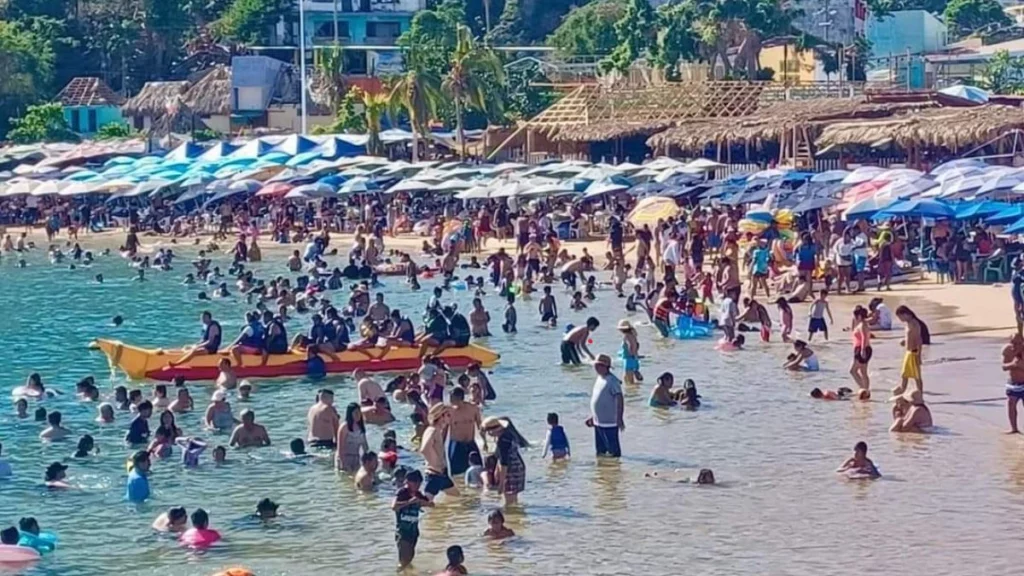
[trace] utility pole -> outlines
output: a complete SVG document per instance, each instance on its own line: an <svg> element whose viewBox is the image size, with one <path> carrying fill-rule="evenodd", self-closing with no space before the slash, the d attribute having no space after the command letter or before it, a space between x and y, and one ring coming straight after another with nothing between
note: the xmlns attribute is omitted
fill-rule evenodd
<svg viewBox="0 0 1024 576"><path fill-rule="evenodd" d="M307 89L306 66L305 27L305 0L299 0L299 16L300 20L299 27L300 38L299 39L300 61L300 105L301 127L301 134L306 136L307 130ZM337 28L334 32L337 33Z"/></svg>

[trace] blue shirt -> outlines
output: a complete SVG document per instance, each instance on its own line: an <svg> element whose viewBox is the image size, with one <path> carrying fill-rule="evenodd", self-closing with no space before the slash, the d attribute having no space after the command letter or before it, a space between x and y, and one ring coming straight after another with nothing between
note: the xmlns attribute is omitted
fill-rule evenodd
<svg viewBox="0 0 1024 576"><path fill-rule="evenodd" d="M752 255L754 272L758 274L767 274L769 261L769 253L767 249L763 248L756 248Z"/></svg>
<svg viewBox="0 0 1024 576"><path fill-rule="evenodd" d="M150 490L148 480L146 476L133 469L129 474L127 479L125 499L130 502L141 503L148 499L150 495Z"/></svg>

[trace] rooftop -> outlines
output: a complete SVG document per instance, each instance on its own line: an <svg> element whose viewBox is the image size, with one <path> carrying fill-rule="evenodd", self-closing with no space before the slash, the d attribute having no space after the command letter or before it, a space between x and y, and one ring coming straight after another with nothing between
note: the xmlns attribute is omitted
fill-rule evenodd
<svg viewBox="0 0 1024 576"><path fill-rule="evenodd" d="M120 106L125 100L116 93L100 79L96 77L75 77L60 92L55 99L64 106Z"/></svg>

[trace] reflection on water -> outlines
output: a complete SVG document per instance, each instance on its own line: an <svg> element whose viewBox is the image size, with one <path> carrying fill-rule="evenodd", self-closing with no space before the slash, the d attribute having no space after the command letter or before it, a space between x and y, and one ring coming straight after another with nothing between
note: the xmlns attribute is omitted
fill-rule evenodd
<svg viewBox="0 0 1024 576"><path fill-rule="evenodd" d="M1001 402L940 405L932 408L943 435L893 437L887 433L890 417L887 390L896 383L899 356L896 340L879 342L872 368L875 402L817 402L806 397L810 388L848 386L849 344L814 342L824 370L816 374L785 375L778 367L787 349L753 343L746 352L724 355L712 351L709 342L656 341L648 327L640 330L646 383L628 391L622 461L596 460L591 429L584 427L593 375L587 367L567 370L557 367L559 331L536 325L535 299L519 302L520 334L487 341L504 355L492 378L500 396L486 413L509 416L536 446L523 452L529 480L520 507L505 514L517 537L503 544L483 541L487 513L501 503L495 494L466 493L424 513L415 574L430 574L444 567L444 548L462 544L472 574L766 574L862 574L869 560L896 574L1010 574L1019 566L1005 551L1018 549L1018 533L1005 525L1024 514L1024 441L998 435L1006 410ZM172 274L151 273L151 282L133 283L121 259L110 258L89 269L71 271L50 266L34 253L26 270L15 269L8 258L0 266L4 296L0 301L0 333L7 349L0 357L3 398L33 370L67 395L44 405L61 410L72 431L93 434L102 452L89 460L71 460L72 442L41 447L35 422L16 421L8 403L0 416L0 442L17 475L0 485L0 525L31 514L60 537L60 549L30 574L67 576L118 573L169 576L197 576L236 564L251 566L261 575L390 574L396 563L389 487L372 496L359 493L325 461L302 466L284 460L278 453L291 438L304 436L305 414L318 387L333 386L342 406L356 396L347 377L258 382L251 404L276 446L251 453L231 451L226 467L212 467L209 450L200 469L184 471L175 459L156 464L152 480L154 501L136 508L122 502L125 450L120 444L129 419L122 413L114 427L94 424L95 408L70 399L76 379L93 373L108 391L122 379L107 382L106 359L83 348L93 336L110 336L147 345L169 347L198 339L200 310L211 309L233 338L246 306L237 298L197 303L195 291L177 284L188 263L180 262ZM944 342L940 356L981 359L926 366L926 379L949 400L998 397L1003 376L993 363L998 344ZM151 519L172 505L207 509L225 544L204 554L186 553L172 540L150 534ZM695 413L647 407L650 388L663 370L697 381L705 405ZM592 314L601 320L592 349L614 354L620 346L614 323L622 316L620 299L601 291L596 305L583 313L563 312L562 323L579 323ZM875 483L838 480L832 470L864 439L886 478ZM540 459L546 413L558 412L572 444L572 460L555 464ZM41 487L43 468L53 459L68 462L70 481L84 489L66 494L46 493ZM648 471L694 475L702 467L712 468L724 489L706 489L643 476ZM427 293L410 294L397 279L387 279L388 302L418 318ZM279 502L283 516L270 528L244 521L262 496ZM177 418L186 433L204 434L199 423L210 389L194 385L197 412ZM396 426L401 444L411 436L407 407L399 406ZM491 294L484 299L496 319L503 305ZM456 291L451 296L468 310L471 294ZM115 330L109 322L116 313L125 316L125 325ZM382 430L369 432L370 447L378 447ZM89 283L97 271L107 276L104 286ZM283 268L263 264L264 275L283 273ZM850 541L871 558L851 556ZM401 464L418 464L417 458L403 452ZM226 444L226 435L212 435L213 444Z"/></svg>

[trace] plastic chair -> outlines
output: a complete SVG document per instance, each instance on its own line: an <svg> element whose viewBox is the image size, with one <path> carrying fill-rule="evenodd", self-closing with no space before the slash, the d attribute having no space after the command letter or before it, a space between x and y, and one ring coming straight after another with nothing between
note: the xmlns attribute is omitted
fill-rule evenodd
<svg viewBox="0 0 1024 576"><path fill-rule="evenodd" d="M995 282L1004 282L1008 274L1006 263L1006 259L1002 257L998 257L987 260L982 272L982 282L989 282L990 275L995 275Z"/></svg>

